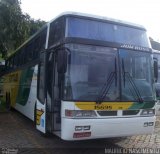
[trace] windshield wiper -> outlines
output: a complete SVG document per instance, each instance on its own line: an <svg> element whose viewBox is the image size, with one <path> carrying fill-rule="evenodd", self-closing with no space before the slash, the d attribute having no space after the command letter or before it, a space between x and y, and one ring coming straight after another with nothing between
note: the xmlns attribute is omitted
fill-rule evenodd
<svg viewBox="0 0 160 154"><path fill-rule="evenodd" d="M102 89L101 89L96 101L97 105L98 104L102 103L104 99L108 93L112 84L112 83L114 79L115 76L115 86L117 86L117 66L116 57L115 59L115 72L111 72L109 75L109 76L103 86Z"/></svg>
<svg viewBox="0 0 160 154"><path fill-rule="evenodd" d="M128 79L134 90L140 103L143 103L143 100L139 91L133 79L130 74L130 73L125 71L124 62L123 58L122 61L122 68L123 76L124 88L125 86L126 74L128 78Z"/></svg>
<svg viewBox="0 0 160 154"><path fill-rule="evenodd" d="M115 72L111 72L108 78L107 79L107 80L103 86L100 92L96 101L97 105L98 104L102 103L105 97L108 93L112 84L114 76L115 76Z"/></svg>

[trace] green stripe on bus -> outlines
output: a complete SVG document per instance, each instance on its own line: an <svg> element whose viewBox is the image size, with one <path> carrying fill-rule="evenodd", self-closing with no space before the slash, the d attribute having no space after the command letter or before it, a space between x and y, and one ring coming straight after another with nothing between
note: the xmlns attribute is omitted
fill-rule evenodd
<svg viewBox="0 0 160 154"><path fill-rule="evenodd" d="M22 71L20 78L18 93L16 101L16 103L23 105L23 106L26 105L29 95L30 91L32 78L33 76L33 72L34 72L33 68L27 68L27 69Z"/></svg>

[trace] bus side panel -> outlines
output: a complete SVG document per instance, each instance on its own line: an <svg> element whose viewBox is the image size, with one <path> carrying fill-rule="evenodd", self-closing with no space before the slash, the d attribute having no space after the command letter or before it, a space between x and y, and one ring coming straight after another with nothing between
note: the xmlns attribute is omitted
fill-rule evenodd
<svg viewBox="0 0 160 154"><path fill-rule="evenodd" d="M16 109L26 116L32 120L34 120L34 112L36 100L37 84L37 70L38 66L36 64L36 66L28 68L27 69L22 71L19 84L18 94L16 98L16 102L15 109Z"/></svg>
<svg viewBox="0 0 160 154"><path fill-rule="evenodd" d="M4 104L8 103L6 99L6 93L9 98L9 99L11 106L32 120L34 120L34 111L36 99L37 85L37 71L38 65L30 67L28 67L22 70L16 71L8 74L0 78L4 81L1 84L1 94L3 94L3 97L1 97L1 102L5 103Z"/></svg>
<svg viewBox="0 0 160 154"><path fill-rule="evenodd" d="M2 77L1 78L1 90L0 88L1 92L1 102L6 105L4 106L9 109L10 106L14 107L16 102L16 97L18 92L19 78L19 77L21 73L20 71L16 71L13 73L14 72L10 73L9 73L5 75Z"/></svg>
<svg viewBox="0 0 160 154"><path fill-rule="evenodd" d="M10 101L12 107L14 108L16 104L16 99L18 94L19 86L20 82L19 84L19 79L21 75L22 71L17 71L9 75L8 88L10 90L8 90L10 94L10 99L11 103Z"/></svg>

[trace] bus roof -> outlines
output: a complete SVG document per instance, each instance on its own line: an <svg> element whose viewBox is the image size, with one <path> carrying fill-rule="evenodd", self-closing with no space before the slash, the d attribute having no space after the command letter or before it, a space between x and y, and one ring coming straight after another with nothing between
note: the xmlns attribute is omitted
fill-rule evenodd
<svg viewBox="0 0 160 154"><path fill-rule="evenodd" d="M119 24L124 25L131 27L133 27L141 29L146 30L146 28L144 26L130 22L117 19L115 19L103 16L94 15L85 13L75 12L64 12L62 13L53 19L48 23L50 23L59 18L59 17L66 16L71 16L80 17L91 18L101 20L110 22Z"/></svg>

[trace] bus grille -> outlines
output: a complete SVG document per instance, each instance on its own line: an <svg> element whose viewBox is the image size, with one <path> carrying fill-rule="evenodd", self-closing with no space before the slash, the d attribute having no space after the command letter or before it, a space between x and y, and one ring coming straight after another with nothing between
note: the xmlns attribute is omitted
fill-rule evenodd
<svg viewBox="0 0 160 154"><path fill-rule="evenodd" d="M140 110L123 110L123 115L137 115L138 114Z"/></svg>
<svg viewBox="0 0 160 154"><path fill-rule="evenodd" d="M118 115L118 111L97 111L97 113L101 116L117 116ZM123 110L121 114L123 116L136 115L138 114L140 110Z"/></svg>
<svg viewBox="0 0 160 154"><path fill-rule="evenodd" d="M97 113L101 116L117 116L117 111L97 111Z"/></svg>

